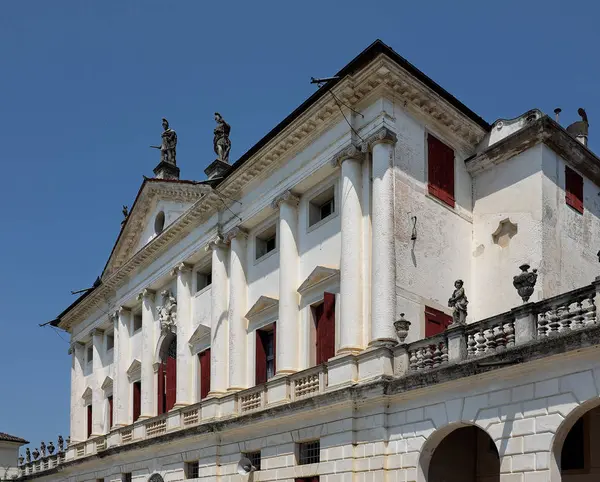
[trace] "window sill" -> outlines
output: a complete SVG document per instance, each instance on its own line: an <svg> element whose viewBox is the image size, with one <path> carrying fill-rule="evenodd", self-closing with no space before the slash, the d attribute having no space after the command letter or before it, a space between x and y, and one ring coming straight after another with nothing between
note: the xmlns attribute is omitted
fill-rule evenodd
<svg viewBox="0 0 600 482"><path fill-rule="evenodd" d="M195 298L200 296L211 289L212 288L212 284L209 284L200 290L195 293L194 296Z"/></svg>
<svg viewBox="0 0 600 482"><path fill-rule="evenodd" d="M331 220L338 216L338 212L334 210L334 212L317 222L312 225L309 225L307 229L307 233L309 233L317 229Z"/></svg>
<svg viewBox="0 0 600 482"><path fill-rule="evenodd" d="M265 254L258 258L255 258L254 265L256 265L269 258L279 252L279 249L277 248Z"/></svg>

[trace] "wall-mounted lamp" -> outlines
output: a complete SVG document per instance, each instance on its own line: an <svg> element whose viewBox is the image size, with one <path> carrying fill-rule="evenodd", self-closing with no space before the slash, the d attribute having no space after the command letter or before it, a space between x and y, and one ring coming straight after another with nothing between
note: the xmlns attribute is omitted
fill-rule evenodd
<svg viewBox="0 0 600 482"><path fill-rule="evenodd" d="M417 229L416 231L417 216L412 216L411 219L413 223L412 231L410 240L415 241L417 238Z"/></svg>

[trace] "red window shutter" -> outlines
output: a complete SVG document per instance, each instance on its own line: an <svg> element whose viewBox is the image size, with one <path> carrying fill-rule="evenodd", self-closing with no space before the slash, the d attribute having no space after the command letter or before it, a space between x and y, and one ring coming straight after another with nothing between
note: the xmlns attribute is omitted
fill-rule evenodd
<svg viewBox="0 0 600 482"><path fill-rule="evenodd" d="M425 331L425 337L434 336L445 331L448 325L452 324L452 317L448 315L441 311L429 307L425 307L425 318L426 322Z"/></svg>
<svg viewBox="0 0 600 482"><path fill-rule="evenodd" d="M273 337L273 355L274 353L273 362L273 372L276 373L277 371L277 324L275 321L272 325L273 327L272 331Z"/></svg>
<svg viewBox="0 0 600 482"><path fill-rule="evenodd" d="M87 435L88 439L91 436L92 432L92 405L90 404L91 405L87 405Z"/></svg>
<svg viewBox="0 0 600 482"><path fill-rule="evenodd" d="M210 370L211 372L210 361L211 353L210 348L199 354L200 368L200 398L203 399L207 397L210 390Z"/></svg>
<svg viewBox="0 0 600 482"><path fill-rule="evenodd" d="M176 367L177 369L176 359L172 357L167 357L166 368L166 401L165 412L166 412L172 409L176 402Z"/></svg>
<svg viewBox="0 0 600 482"><path fill-rule="evenodd" d="M141 414L141 382L137 381L139 382L134 382L133 387L133 422L137 421Z"/></svg>
<svg viewBox="0 0 600 482"><path fill-rule="evenodd" d="M164 363L161 362L159 365L158 374L157 401L158 411L158 415L164 413L165 409L165 376Z"/></svg>
<svg viewBox="0 0 600 482"><path fill-rule="evenodd" d="M454 195L454 153L453 149L446 145L435 137L428 133L428 192L453 208L455 204Z"/></svg>
<svg viewBox="0 0 600 482"><path fill-rule="evenodd" d="M267 378L266 359L266 353L264 337L264 332L260 330L256 330L256 346L255 369L255 384L257 385L266 382Z"/></svg>
<svg viewBox="0 0 600 482"><path fill-rule="evenodd" d="M112 428L113 424L113 396L109 396L108 399L109 419L109 428Z"/></svg>
<svg viewBox="0 0 600 482"><path fill-rule="evenodd" d="M575 171L569 167L565 165L565 200L567 204L580 213L583 214L584 210L583 201L583 177Z"/></svg>
<svg viewBox="0 0 600 482"><path fill-rule="evenodd" d="M324 303L314 311L318 314L317 323L317 351L316 364L324 363L335 355L335 294L324 292Z"/></svg>

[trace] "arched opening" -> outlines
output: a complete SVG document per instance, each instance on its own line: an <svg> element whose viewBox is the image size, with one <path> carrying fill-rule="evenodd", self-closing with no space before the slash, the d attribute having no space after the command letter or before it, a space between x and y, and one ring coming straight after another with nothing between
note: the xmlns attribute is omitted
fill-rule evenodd
<svg viewBox="0 0 600 482"><path fill-rule="evenodd" d="M159 415L172 409L175 404L176 400L177 343L177 337L173 335L164 339L160 353L160 361L158 371L158 413Z"/></svg>
<svg viewBox="0 0 600 482"><path fill-rule="evenodd" d="M557 431L553 447L554 451L554 468L553 481L572 482L597 481L600 473L600 406L594 406L599 402L595 401L590 404L585 404L571 414Z"/></svg>
<svg viewBox="0 0 600 482"><path fill-rule="evenodd" d="M440 430L432 435L425 445L421 453L419 470L420 474L419 480L423 482L500 482L500 461L496 445L487 433L475 425L456 425Z"/></svg>

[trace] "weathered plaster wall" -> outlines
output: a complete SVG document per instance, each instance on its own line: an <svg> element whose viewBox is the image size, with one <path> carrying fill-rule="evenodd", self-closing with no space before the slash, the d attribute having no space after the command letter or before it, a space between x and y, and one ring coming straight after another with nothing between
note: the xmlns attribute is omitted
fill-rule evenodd
<svg viewBox="0 0 600 482"><path fill-rule="evenodd" d="M163 231L171 224L193 204L191 203L187 203L161 200L157 202L157 203L154 209L147 215L146 226L143 232L135 252L139 251L144 246L150 241L156 237L155 226L155 220L158 213L163 212L165 216Z"/></svg>
<svg viewBox="0 0 600 482"><path fill-rule="evenodd" d="M543 216L543 260L539 270L543 273L542 289L544 297L550 297L589 283L599 274L597 253L599 248L598 239L600 239L600 199L598 195L600 188L584 177L584 214L579 213L565 203L565 161L557 154L546 146L542 146L543 173L542 186Z"/></svg>
<svg viewBox="0 0 600 482"><path fill-rule="evenodd" d="M542 258L542 148L538 145L476 176L473 183L474 208L473 213L473 239L471 244L473 264L473 283L470 289L470 312L473 320L479 320L508 310L521 304L522 302L512 284L513 276L520 272L518 268L522 263L528 263L534 268L538 268ZM493 242L493 236L502 221L508 220L517 227L517 233L509 239L504 247ZM545 275L540 272L540 279L530 301L541 300L541 278Z"/></svg>
<svg viewBox="0 0 600 482"><path fill-rule="evenodd" d="M18 444L8 442L0 441L0 480L9 480L18 475L18 460L17 462L19 448Z"/></svg>

